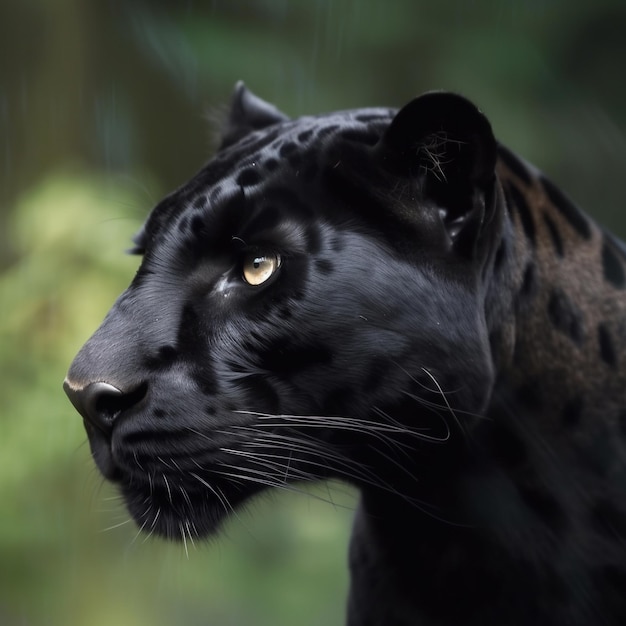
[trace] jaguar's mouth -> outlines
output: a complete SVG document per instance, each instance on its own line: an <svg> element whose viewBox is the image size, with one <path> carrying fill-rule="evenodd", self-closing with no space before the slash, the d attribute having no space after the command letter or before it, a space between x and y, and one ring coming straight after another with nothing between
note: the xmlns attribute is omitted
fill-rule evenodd
<svg viewBox="0 0 626 626"><path fill-rule="evenodd" d="M237 507L263 488L260 484L238 481L210 469L203 469L197 463L191 467L186 464L178 463L170 456L167 461L157 456L159 463L153 462L144 467L140 463L137 450L133 452L127 449L122 452L118 449L120 459L116 459L116 432L108 435L85 420L85 425L93 458L99 470L106 479L117 484L123 496L128 510L135 522L144 534L161 536L171 540L187 541L207 536L217 532L223 520ZM123 460L128 456L134 457L138 465L129 468Z"/></svg>

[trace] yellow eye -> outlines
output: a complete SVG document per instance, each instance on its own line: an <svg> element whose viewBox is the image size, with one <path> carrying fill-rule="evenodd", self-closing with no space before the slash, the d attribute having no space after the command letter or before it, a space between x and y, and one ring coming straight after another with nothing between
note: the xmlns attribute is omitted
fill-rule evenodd
<svg viewBox="0 0 626 626"><path fill-rule="evenodd" d="M250 251L244 256L243 265L243 277L246 282L253 286L257 286L265 282L274 274L281 264L281 257L276 253L270 252L266 253L257 251Z"/></svg>

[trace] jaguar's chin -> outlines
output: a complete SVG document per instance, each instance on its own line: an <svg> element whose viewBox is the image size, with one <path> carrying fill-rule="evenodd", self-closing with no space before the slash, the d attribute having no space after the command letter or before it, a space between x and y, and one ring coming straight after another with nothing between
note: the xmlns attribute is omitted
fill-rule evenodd
<svg viewBox="0 0 626 626"><path fill-rule="evenodd" d="M190 488L182 483L162 475L158 481L153 479L142 485L135 480L118 482L128 510L143 534L160 536L170 540L184 541L208 537L216 533L230 513L255 493L250 491L227 489L222 485L211 485L207 482L204 490Z"/></svg>

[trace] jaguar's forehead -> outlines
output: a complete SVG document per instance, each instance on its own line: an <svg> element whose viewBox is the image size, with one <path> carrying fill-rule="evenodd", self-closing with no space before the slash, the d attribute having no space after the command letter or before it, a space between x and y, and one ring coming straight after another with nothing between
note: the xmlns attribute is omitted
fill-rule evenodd
<svg viewBox="0 0 626 626"><path fill-rule="evenodd" d="M332 148L340 141L371 146L376 144L395 112L392 108L366 108L298 118L273 125L267 128L251 132L231 146L221 150L186 184L169 195L154 208L140 232L134 239L139 251L145 247L148 240L166 226L180 220L185 220L187 215L203 213L229 202L236 197L251 196L279 178L286 170L290 170L295 178L304 181L311 180L328 158L332 158Z"/></svg>
<svg viewBox="0 0 626 626"><path fill-rule="evenodd" d="M276 125L265 130L253 132L230 148L217 153L214 162L228 164L229 169L217 184L209 184L207 190L215 200L222 193L230 196L235 189L262 184L276 170L290 168L298 174L306 175L307 169L323 161L329 149L340 139L372 145L378 141L384 128L391 119L393 112L387 109L362 109L319 116L303 117Z"/></svg>

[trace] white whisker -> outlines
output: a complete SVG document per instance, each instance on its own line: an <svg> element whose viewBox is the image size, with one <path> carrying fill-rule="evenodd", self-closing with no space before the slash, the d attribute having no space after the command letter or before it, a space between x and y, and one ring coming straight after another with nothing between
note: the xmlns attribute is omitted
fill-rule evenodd
<svg viewBox="0 0 626 626"><path fill-rule="evenodd" d="M189 560L189 555L186 537L185 527L184 527L182 522L179 522L179 529L183 543L184 547L184 549L187 560Z"/></svg>
<svg viewBox="0 0 626 626"><path fill-rule="evenodd" d="M123 521L109 526L99 531L100 533L104 533L120 527L132 522L133 520L129 518Z"/></svg>

